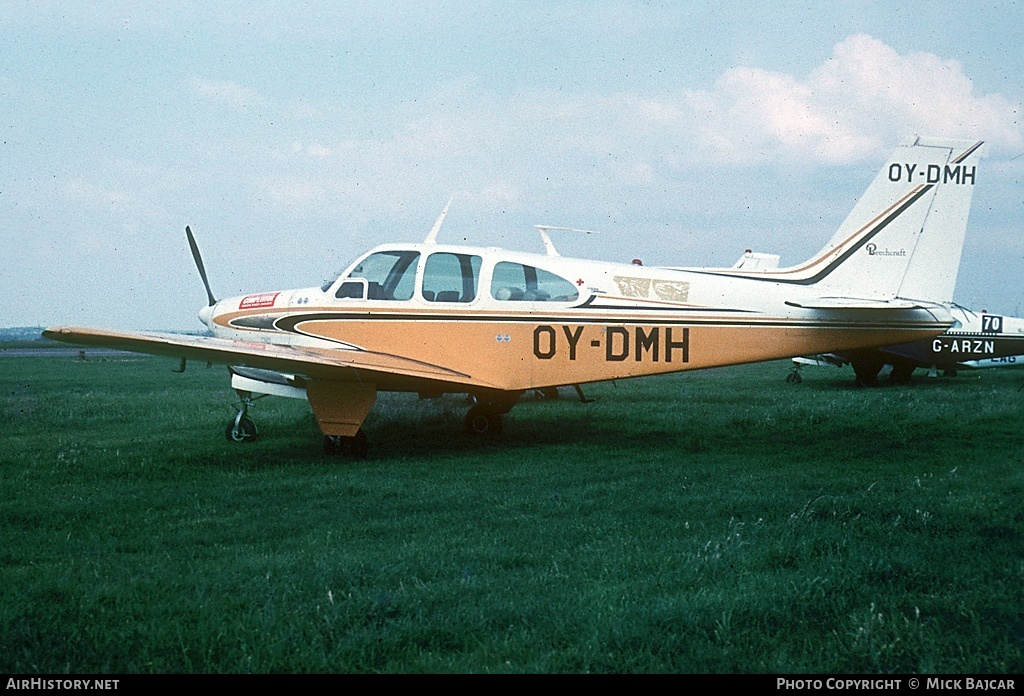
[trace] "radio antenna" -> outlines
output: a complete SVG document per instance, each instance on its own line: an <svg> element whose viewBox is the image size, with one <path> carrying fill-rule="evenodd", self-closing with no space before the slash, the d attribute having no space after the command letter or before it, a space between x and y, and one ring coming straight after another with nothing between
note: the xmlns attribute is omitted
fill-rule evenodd
<svg viewBox="0 0 1024 696"><path fill-rule="evenodd" d="M548 233L551 230L576 232L586 234L599 234L595 231L572 228L543 225L534 225L539 232L545 247L547 255L552 256L560 256L553 244Z"/></svg>

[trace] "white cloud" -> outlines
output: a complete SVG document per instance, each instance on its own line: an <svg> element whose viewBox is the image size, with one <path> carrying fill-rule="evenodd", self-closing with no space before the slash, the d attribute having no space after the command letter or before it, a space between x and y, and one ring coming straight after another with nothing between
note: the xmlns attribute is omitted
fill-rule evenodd
<svg viewBox="0 0 1024 696"><path fill-rule="evenodd" d="M287 159L298 156L318 160L329 159L333 154L332 149L319 143L305 143L300 141L296 141L291 144L288 154L281 152L275 157L278 159Z"/></svg>
<svg viewBox="0 0 1024 696"><path fill-rule="evenodd" d="M323 104L308 107L329 116L314 131L283 102L272 120L282 126L245 138L234 171L261 173L253 189L263 202L294 215L342 216L355 211L379 219L431 210L454 190L475 192L463 200L460 207L531 209L546 195L575 202L593 216L623 195L663 196L686 208L685 196L710 206L700 185L708 166L750 167L773 161L798 162L810 168L879 160L906 136L915 134L986 139L998 149L1021 148L1020 108L999 94L977 94L959 63L928 53L901 53L868 35L854 35L835 45L832 56L803 76L739 65L722 73L709 90L680 90L667 95L608 94L540 89L517 92L487 91L471 80L454 80L407 99L386 121L372 119L376 105L339 109ZM238 83L196 79L193 86L202 96L242 109L257 102L270 109L272 103ZM358 123L372 124L372 130L352 129Z"/></svg>
<svg viewBox="0 0 1024 696"><path fill-rule="evenodd" d="M325 193L325 187L314 181L294 176L287 176L280 179L272 179L264 180L259 188L262 192L277 204L284 207L303 206L310 204L322 198Z"/></svg>
<svg viewBox="0 0 1024 696"><path fill-rule="evenodd" d="M1020 106L997 94L977 95L959 63L927 53L900 54L881 41L863 34L851 36L835 46L832 57L802 80L783 73L740 67L729 70L717 80L712 90L688 92L684 100L692 109L701 146L724 161L753 161L781 156L826 163L846 163L873 157L907 135L950 136L984 139L1004 148L1018 148L1022 145Z"/></svg>
<svg viewBox="0 0 1024 696"><path fill-rule="evenodd" d="M116 206L123 206L133 203L131 196L125 192L116 190L92 183L80 178L70 179L65 185L64 190L66 198L74 203L105 208Z"/></svg>
<svg viewBox="0 0 1024 696"><path fill-rule="evenodd" d="M1019 149L1024 143L1019 118L1020 106L998 94L978 94L959 63L924 52L901 53L875 38L859 33L835 45L832 56L803 77L753 67L736 67L723 73L709 90L683 90L668 96L655 97L624 94L566 93L544 90L507 94L482 92L466 82L441 91L445 98L419 102L415 116L398 125L391 135L346 149L348 171L374 171L393 183L385 169L421 175L408 177L409 192L422 188L427 180L456 166L476 180L462 186L506 181L519 192L529 189L531 179L586 179L592 185L653 185L670 173L672 177L709 164L746 165L775 160L793 160L812 165L839 165L879 159L907 135L963 137L987 140L998 149Z"/></svg>
<svg viewBox="0 0 1024 696"><path fill-rule="evenodd" d="M463 198L468 198L478 204L488 208L493 208L516 203L522 193L515 186L505 182L497 182L495 184L485 187L475 194L462 193L457 195L455 200L457 201Z"/></svg>
<svg viewBox="0 0 1024 696"><path fill-rule="evenodd" d="M209 100L226 105L236 111L243 112L264 102L261 96L254 90L245 87L235 82L219 80L212 80L195 77L191 82L193 89L201 96Z"/></svg>

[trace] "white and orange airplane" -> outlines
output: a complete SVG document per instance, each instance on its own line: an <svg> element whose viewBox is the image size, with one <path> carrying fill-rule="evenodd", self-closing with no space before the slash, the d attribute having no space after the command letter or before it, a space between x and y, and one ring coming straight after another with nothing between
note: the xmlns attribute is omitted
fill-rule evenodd
<svg viewBox="0 0 1024 696"><path fill-rule="evenodd" d="M178 357L227 364L243 405L227 428L228 439L245 440L258 433L246 410L254 393L307 398L323 432L325 451L365 455L368 443L361 427L380 390L429 394L464 393L476 396L464 422L471 433L500 433L502 418L526 391L671 372L899 344L941 335L952 323L950 308L978 165L984 150L982 142L917 138L900 145L829 242L809 260L789 268L743 261L731 268L668 268L560 257L542 226L546 255L436 243L444 212L422 244L383 244L362 256L323 286L215 300L191 231L185 229L210 302L198 314L213 336L110 331L73 327L50 328L43 335L61 341Z"/></svg>

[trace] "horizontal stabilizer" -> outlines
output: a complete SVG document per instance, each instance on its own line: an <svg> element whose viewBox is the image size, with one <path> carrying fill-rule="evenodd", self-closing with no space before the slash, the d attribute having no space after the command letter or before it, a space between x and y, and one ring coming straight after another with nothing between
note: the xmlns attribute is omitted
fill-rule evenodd
<svg viewBox="0 0 1024 696"><path fill-rule="evenodd" d="M786 301L785 305L806 309L831 310L857 310L861 309L880 310L896 310L927 309L935 307L934 305L899 299L895 299L886 301L861 298L831 297L823 297L812 300Z"/></svg>
<svg viewBox="0 0 1024 696"><path fill-rule="evenodd" d="M841 358L832 354L819 354L812 356L800 356L792 358L792 362L797 365L814 366L827 366L842 367L848 362Z"/></svg>

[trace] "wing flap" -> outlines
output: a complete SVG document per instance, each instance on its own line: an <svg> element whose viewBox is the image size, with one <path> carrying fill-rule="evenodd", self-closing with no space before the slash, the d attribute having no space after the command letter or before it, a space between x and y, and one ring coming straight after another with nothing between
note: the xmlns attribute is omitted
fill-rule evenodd
<svg viewBox="0 0 1024 696"><path fill-rule="evenodd" d="M303 375L311 378L350 381L378 381L387 382L405 379L461 387L493 387L462 372L396 355L369 351L282 346L274 344L240 341L203 336L149 332L121 332L79 327L55 327L42 332L45 338L82 345L95 345L128 351L249 367Z"/></svg>

